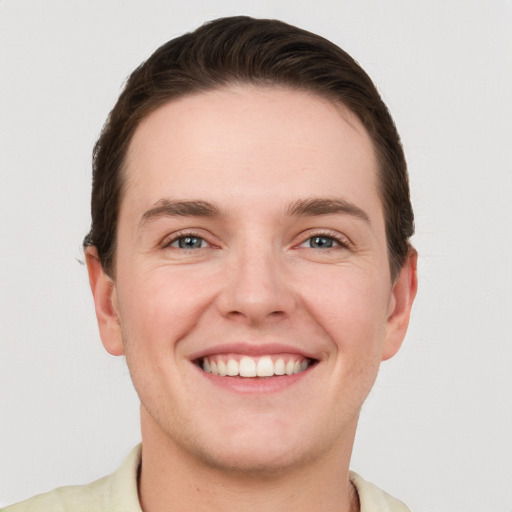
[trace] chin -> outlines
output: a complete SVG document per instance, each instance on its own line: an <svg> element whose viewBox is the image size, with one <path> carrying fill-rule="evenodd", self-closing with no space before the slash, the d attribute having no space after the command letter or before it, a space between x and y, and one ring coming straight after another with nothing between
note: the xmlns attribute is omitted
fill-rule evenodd
<svg viewBox="0 0 512 512"><path fill-rule="evenodd" d="M282 473L307 465L320 457L333 447L334 439L326 439L332 436L322 437L316 436L310 425L292 425L285 423L264 421L262 418L260 421L255 420L252 426L243 422L235 428L222 428L215 432L203 432L193 438L187 439L187 444L180 447L185 450L197 461L212 469L235 474L239 477L244 474L253 477L275 477Z"/></svg>
<svg viewBox="0 0 512 512"><path fill-rule="evenodd" d="M302 451L297 450L296 447L274 447L267 445L263 446L259 443L254 443L254 447L246 444L240 447L236 447L232 445L221 449L213 450L210 447L202 449L196 449L195 457L199 459L209 467L216 470L220 470L225 473L231 473L235 474L239 477L245 475L253 477L258 475L262 478L269 477L273 477L294 467L303 465L309 457Z"/></svg>

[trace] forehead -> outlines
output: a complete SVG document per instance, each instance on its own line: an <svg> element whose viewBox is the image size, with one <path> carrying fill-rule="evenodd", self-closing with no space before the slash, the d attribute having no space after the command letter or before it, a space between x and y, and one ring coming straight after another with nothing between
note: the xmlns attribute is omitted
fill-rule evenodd
<svg viewBox="0 0 512 512"><path fill-rule="evenodd" d="M219 193L248 201L263 194L269 203L269 198L293 200L300 196L339 194L356 199L370 192L377 196L377 164L372 141L358 118L344 106L307 92L280 87L260 87L243 85L220 89L187 96L168 102L141 121L130 144L126 160L125 191L134 201L153 204L163 197L216 200Z"/></svg>

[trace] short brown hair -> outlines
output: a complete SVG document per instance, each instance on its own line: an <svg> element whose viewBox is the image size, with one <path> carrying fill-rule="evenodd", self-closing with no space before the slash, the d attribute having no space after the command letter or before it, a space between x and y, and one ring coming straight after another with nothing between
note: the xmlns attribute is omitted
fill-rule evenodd
<svg viewBox="0 0 512 512"><path fill-rule="evenodd" d="M322 37L276 20L255 19L247 17L229 17L208 22L193 32L171 40L159 48L131 74L120 97L107 119L93 153L93 180L91 205L92 221L91 229L84 241L84 246L95 245L103 268L107 274L114 276L117 221L123 193L123 168L129 144L140 121L164 103L185 95L218 88L233 83L261 85L280 85L313 93L344 105L357 115L372 139L379 162L379 190L384 210L389 261L392 278L396 276L406 260L410 248L409 239L414 231L414 220L409 194L407 167L399 136L390 114L370 78L351 56L337 46Z"/></svg>

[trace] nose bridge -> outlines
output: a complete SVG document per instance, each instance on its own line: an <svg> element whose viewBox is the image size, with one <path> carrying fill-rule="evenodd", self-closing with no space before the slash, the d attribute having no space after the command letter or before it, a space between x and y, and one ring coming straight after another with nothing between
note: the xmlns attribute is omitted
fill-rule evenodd
<svg viewBox="0 0 512 512"><path fill-rule="evenodd" d="M262 321L270 317L282 317L287 315L293 306L294 301L285 274L282 255L270 240L249 239L245 237L232 253L229 272L221 303L224 314L245 318L252 323Z"/></svg>

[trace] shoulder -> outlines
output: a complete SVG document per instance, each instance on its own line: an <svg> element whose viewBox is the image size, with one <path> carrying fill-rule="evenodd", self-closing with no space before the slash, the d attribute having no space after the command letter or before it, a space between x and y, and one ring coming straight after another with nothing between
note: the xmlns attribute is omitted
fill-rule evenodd
<svg viewBox="0 0 512 512"><path fill-rule="evenodd" d="M6 507L0 512L105 512L115 510L122 510L126 512L142 512L138 501L137 482L137 474L140 461L140 446L137 446L130 454L116 472L86 485L77 485L61 487L47 493L41 494L22 502Z"/></svg>
<svg viewBox="0 0 512 512"><path fill-rule="evenodd" d="M108 476L87 485L81 485L61 487L49 492L35 496L25 501L10 506L2 510L2 512L40 512L44 511L61 512L72 512L87 511L94 512L102 510L101 505L104 499L108 489L111 476Z"/></svg>
<svg viewBox="0 0 512 512"><path fill-rule="evenodd" d="M404 503L390 495L373 484L365 480L356 473L351 471L350 474L350 479L358 492L360 504L360 512L410 512L409 508Z"/></svg>

